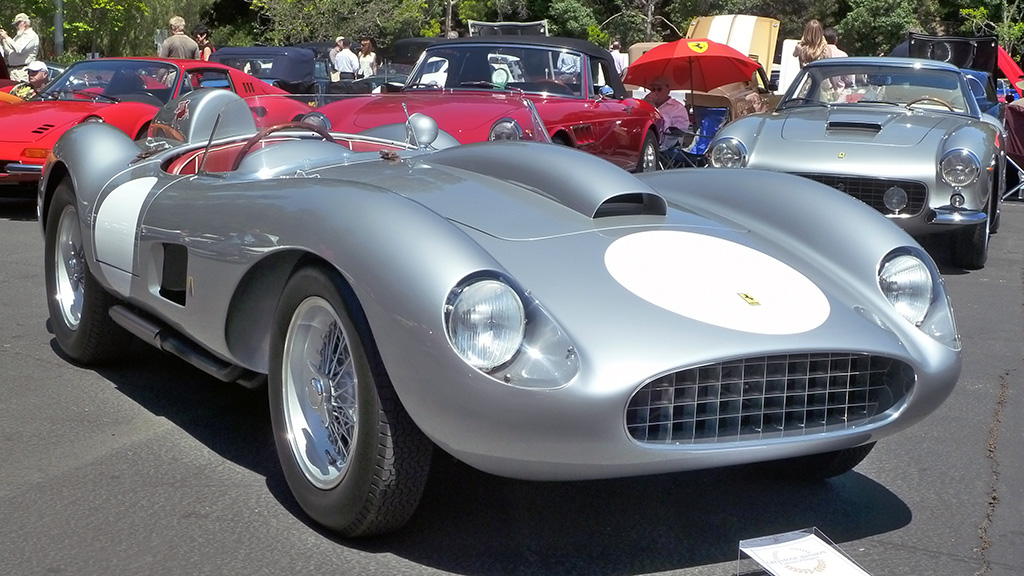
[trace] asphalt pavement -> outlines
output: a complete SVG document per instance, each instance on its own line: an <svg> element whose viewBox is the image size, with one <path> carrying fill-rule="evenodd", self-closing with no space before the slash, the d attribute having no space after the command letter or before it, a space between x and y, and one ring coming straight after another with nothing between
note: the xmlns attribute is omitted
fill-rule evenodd
<svg viewBox="0 0 1024 576"><path fill-rule="evenodd" d="M1024 203L1006 204L1001 232L993 236L988 266L970 273L950 267L942 241L925 244L941 264L965 347L961 381L947 402L921 424L883 441L855 471L823 483L795 484L765 478L764 468L752 467L595 482L537 483L487 476L438 454L420 509L403 532L377 539L346 541L314 526L293 502L273 455L265 393L221 383L138 342L121 365L97 370L78 368L61 357L48 330L42 270L42 240L31 203L0 199L0 564L0 575L123 575L287 574L524 576L529 575L733 575L739 540L817 526L871 576L1018 576L1024 573L1024 391L1021 378L1024 341Z"/></svg>

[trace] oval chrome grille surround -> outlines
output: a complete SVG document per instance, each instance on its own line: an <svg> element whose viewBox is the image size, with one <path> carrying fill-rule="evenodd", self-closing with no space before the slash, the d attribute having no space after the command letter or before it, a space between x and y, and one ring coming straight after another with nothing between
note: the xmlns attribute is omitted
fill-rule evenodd
<svg viewBox="0 0 1024 576"><path fill-rule="evenodd" d="M901 361L879 356L843 353L814 353L754 357L701 366L665 375L644 385L630 397L625 416L627 431L634 440L643 444L686 445L747 441L817 434L865 425L891 408L905 396L915 381L914 369Z"/></svg>

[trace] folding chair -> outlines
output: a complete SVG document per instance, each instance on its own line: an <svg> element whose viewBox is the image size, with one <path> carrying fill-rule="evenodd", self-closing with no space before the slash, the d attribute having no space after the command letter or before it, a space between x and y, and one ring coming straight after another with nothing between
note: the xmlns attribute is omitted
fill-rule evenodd
<svg viewBox="0 0 1024 576"><path fill-rule="evenodd" d="M707 161L705 155L712 139L717 132L729 120L729 109L719 107L693 106L694 132L680 132L683 137L677 138L677 144L660 152L662 167L666 169L688 167L707 167ZM680 136L671 132L670 135Z"/></svg>
<svg viewBox="0 0 1024 576"><path fill-rule="evenodd" d="M1024 106L1018 105L1007 105L1004 109L1004 124L1007 134L1005 145L1007 168L1007 184L1003 199L1016 195L1016 199L1020 200L1024 195L1024 150Z"/></svg>

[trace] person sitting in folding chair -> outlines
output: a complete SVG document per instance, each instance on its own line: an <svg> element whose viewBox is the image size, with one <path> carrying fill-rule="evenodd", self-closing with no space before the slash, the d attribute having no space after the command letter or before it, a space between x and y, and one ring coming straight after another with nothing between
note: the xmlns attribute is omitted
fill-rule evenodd
<svg viewBox="0 0 1024 576"><path fill-rule="evenodd" d="M661 115L661 121L659 127L662 137L660 153L662 157L662 163L664 167L677 167L688 164L679 151L683 147L689 144L690 114L683 103L671 97L668 79L659 75L650 82L649 92L644 99L656 107Z"/></svg>

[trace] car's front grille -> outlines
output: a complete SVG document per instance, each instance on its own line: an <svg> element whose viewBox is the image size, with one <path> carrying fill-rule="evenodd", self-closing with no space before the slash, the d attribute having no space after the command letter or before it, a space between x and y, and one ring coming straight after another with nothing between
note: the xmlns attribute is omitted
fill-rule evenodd
<svg viewBox="0 0 1024 576"><path fill-rule="evenodd" d="M683 445L731 442L806 435L856 427L891 408L904 397L915 381L914 369L901 361L879 356L843 353L812 353L753 357L708 365L668 374L646 384L632 395L626 411L626 427L631 437L642 444Z"/></svg>
<svg viewBox="0 0 1024 576"><path fill-rule="evenodd" d="M809 174L799 173L795 175L808 178L836 189L860 200L882 213L891 214L890 210L885 207L883 199L884 193L893 186L898 186L906 192L908 199L908 205L899 213L904 215L913 216L919 214L924 208L927 196L927 188L925 184L914 181L864 177L821 174Z"/></svg>

